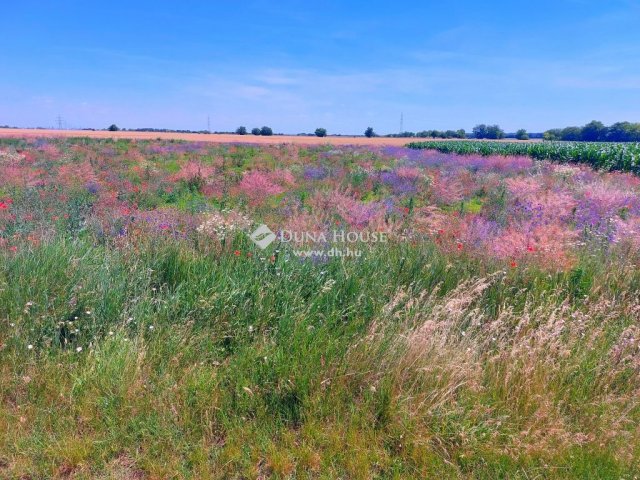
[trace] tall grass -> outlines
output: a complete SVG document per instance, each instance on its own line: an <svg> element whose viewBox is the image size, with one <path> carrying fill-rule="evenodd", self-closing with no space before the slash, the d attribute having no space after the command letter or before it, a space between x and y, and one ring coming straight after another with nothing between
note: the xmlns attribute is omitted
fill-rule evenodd
<svg viewBox="0 0 640 480"><path fill-rule="evenodd" d="M427 242L416 245L394 243L369 249L358 260L336 259L320 264L289 258L283 251L275 261L265 258L242 237L235 237L231 247L243 253L239 256L178 239L154 239L116 248L87 238L55 237L36 246L22 248L14 255L4 254L0 262L0 476L8 478L381 478L631 478L637 470L640 379L638 272L615 259L584 259L572 271L552 274L532 269L505 270L461 256L452 259Z"/></svg>

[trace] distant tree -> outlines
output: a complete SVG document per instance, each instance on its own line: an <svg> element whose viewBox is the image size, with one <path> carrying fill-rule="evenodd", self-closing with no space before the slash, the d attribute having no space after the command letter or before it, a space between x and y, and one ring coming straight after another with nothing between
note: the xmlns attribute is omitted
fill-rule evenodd
<svg viewBox="0 0 640 480"><path fill-rule="evenodd" d="M607 129L607 133L606 140L615 142L619 142L630 141L630 128L632 124L628 122L617 122L612 125Z"/></svg>
<svg viewBox="0 0 640 480"><path fill-rule="evenodd" d="M364 135L368 138L370 138L376 136L376 135L372 127L369 127L365 130Z"/></svg>
<svg viewBox="0 0 640 480"><path fill-rule="evenodd" d="M542 137L546 140L583 141L618 142L636 142L640 141L640 123L620 122L615 123L608 127L601 122L595 120L581 127L566 127L562 129L553 129L545 131Z"/></svg>
<svg viewBox="0 0 640 480"><path fill-rule="evenodd" d="M501 139L505 137L505 134L503 130L497 125L489 125L491 126L487 126L486 133L487 133L487 137L485 138L492 139Z"/></svg>
<svg viewBox="0 0 640 480"><path fill-rule="evenodd" d="M560 129L552 129L545 131L543 134L543 138L544 140L555 141L560 140L562 136L562 130Z"/></svg>
<svg viewBox="0 0 640 480"><path fill-rule="evenodd" d="M113 124L109 126L107 130L110 131L118 131L120 130L118 126L115 124Z"/></svg>
<svg viewBox="0 0 640 480"><path fill-rule="evenodd" d="M261 129L257 127L251 130L251 133L254 135L261 135Z"/></svg>
<svg viewBox="0 0 640 480"><path fill-rule="evenodd" d="M606 137L607 129L602 122L596 121L594 120L582 127L581 132L581 140L586 141L598 141L605 140Z"/></svg>
<svg viewBox="0 0 640 480"><path fill-rule="evenodd" d="M458 136L456 131L451 130L447 130L443 133L445 133L445 138L457 138Z"/></svg>
<svg viewBox="0 0 640 480"><path fill-rule="evenodd" d="M464 129L460 129L456 131L457 137L462 139L466 138L466 133Z"/></svg>
<svg viewBox="0 0 640 480"><path fill-rule="evenodd" d="M529 136L526 130L524 129L520 129L516 132L515 137L516 139L521 140L528 140L529 138Z"/></svg>
<svg viewBox="0 0 640 480"><path fill-rule="evenodd" d="M582 129L579 127L567 127L562 129L560 139L564 141L580 141L582 138Z"/></svg>
<svg viewBox="0 0 640 480"><path fill-rule="evenodd" d="M325 137L327 134L327 130L324 128L317 128L315 131L315 135L318 137Z"/></svg>
<svg viewBox="0 0 640 480"><path fill-rule="evenodd" d="M269 136L273 135L273 132L271 128L266 126L263 126L260 130L260 134L264 136Z"/></svg>
<svg viewBox="0 0 640 480"><path fill-rule="evenodd" d="M487 126L484 124L478 124L473 128L472 133L473 131L473 136L478 139L482 139L487 138Z"/></svg>
<svg viewBox="0 0 640 480"><path fill-rule="evenodd" d="M635 142L640 141L640 123L618 122L610 126L607 130L606 139L607 141L622 142Z"/></svg>
<svg viewBox="0 0 640 480"><path fill-rule="evenodd" d="M429 132L425 130L426 131L420 131L416 133L416 137L423 138L427 138L429 136Z"/></svg>
<svg viewBox="0 0 640 480"><path fill-rule="evenodd" d="M247 130L246 127L242 126L241 126L236 129L235 133L239 135L245 135L247 134Z"/></svg>

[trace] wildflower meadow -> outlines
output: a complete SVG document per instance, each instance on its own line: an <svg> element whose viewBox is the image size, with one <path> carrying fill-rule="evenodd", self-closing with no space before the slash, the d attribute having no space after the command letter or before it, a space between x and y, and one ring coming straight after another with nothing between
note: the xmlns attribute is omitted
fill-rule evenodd
<svg viewBox="0 0 640 480"><path fill-rule="evenodd" d="M114 478L118 479L207 478L637 478L640 465L640 180L634 168L594 170L590 165L534 158L525 152L459 152L381 146L211 144L185 141L67 138L1 138L0 143L0 478Z"/></svg>

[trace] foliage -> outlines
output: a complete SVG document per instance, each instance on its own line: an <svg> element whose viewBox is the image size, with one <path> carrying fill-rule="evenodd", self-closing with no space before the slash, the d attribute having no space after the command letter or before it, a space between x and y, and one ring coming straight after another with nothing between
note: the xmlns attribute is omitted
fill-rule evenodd
<svg viewBox="0 0 640 480"><path fill-rule="evenodd" d="M246 127L242 126L241 126L236 129L235 133L239 135L245 135L247 134L247 130Z"/></svg>
<svg viewBox="0 0 640 480"><path fill-rule="evenodd" d="M500 139L504 138L505 134L503 130L497 125L492 125L478 124L473 129L473 136L478 139Z"/></svg>
<svg viewBox="0 0 640 480"><path fill-rule="evenodd" d="M417 137L424 138L466 138L466 133L464 129L460 129L456 131L450 130L443 131L433 130L427 130L418 132L414 135Z"/></svg>
<svg viewBox="0 0 640 480"><path fill-rule="evenodd" d="M618 122L608 127L601 122L594 120L581 127L566 127L562 129L551 129L544 132L543 138L547 140L580 141L591 142L640 142L640 123Z"/></svg>
<svg viewBox="0 0 640 480"><path fill-rule="evenodd" d="M473 127L472 132L474 137L478 139L488 138L487 137L487 126L484 124L480 124Z"/></svg>
<svg viewBox="0 0 640 480"><path fill-rule="evenodd" d="M260 134L264 136L269 136L273 135L273 132L271 128L267 126L263 126L260 130Z"/></svg>
<svg viewBox="0 0 640 480"><path fill-rule="evenodd" d="M367 128L364 133L365 137L370 138L376 136L376 135L372 127L367 127Z"/></svg>
<svg viewBox="0 0 640 480"><path fill-rule="evenodd" d="M524 129L520 129L516 132L515 137L518 140L528 140L529 138L529 136L526 130Z"/></svg>
<svg viewBox="0 0 640 480"><path fill-rule="evenodd" d="M315 135L318 137L325 137L327 134L327 130L324 128L317 128L315 131Z"/></svg>
<svg viewBox="0 0 640 480"><path fill-rule="evenodd" d="M107 130L110 131L118 131L120 130L118 126L114 124L113 124L109 126Z"/></svg>

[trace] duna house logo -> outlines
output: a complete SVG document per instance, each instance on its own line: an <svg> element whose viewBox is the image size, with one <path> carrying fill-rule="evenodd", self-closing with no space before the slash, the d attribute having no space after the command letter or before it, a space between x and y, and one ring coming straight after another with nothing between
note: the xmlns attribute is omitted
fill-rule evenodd
<svg viewBox="0 0 640 480"><path fill-rule="evenodd" d="M259 248L264 250L266 248L276 239L276 236L266 225L262 224L255 231L249 235L250 238Z"/></svg>

